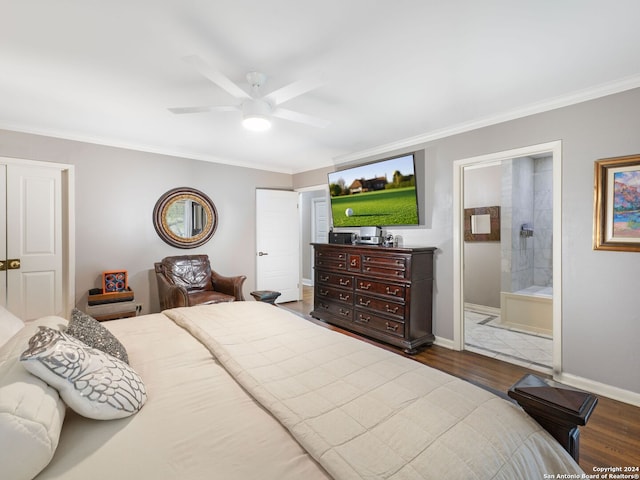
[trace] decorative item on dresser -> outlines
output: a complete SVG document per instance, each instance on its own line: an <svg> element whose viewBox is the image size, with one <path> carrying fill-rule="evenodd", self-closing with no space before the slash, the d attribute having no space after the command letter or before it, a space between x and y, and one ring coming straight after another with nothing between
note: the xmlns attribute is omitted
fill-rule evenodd
<svg viewBox="0 0 640 480"><path fill-rule="evenodd" d="M416 354L418 347L432 344L435 338L432 332L432 309L433 247L404 248L356 245L314 244L315 256L314 307L311 316L402 348L409 354Z"/></svg>

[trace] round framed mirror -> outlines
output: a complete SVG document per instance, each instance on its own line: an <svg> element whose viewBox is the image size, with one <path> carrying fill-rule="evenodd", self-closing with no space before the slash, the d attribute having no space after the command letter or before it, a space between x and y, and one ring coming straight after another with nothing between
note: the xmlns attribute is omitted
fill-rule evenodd
<svg viewBox="0 0 640 480"><path fill-rule="evenodd" d="M215 206L208 196L198 190L187 187L183 187L170 190L161 196L154 207L153 218L154 227L162 240L174 247L187 249L197 247L204 244L212 237L216 230L218 221L218 216Z"/></svg>

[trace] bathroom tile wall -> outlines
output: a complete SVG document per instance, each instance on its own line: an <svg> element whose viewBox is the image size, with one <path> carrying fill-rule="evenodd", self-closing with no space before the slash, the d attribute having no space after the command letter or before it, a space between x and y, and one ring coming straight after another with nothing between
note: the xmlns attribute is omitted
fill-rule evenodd
<svg viewBox="0 0 640 480"><path fill-rule="evenodd" d="M533 269L533 284L539 286L552 286L552 249L553 217L553 189L552 166L552 157L535 159L533 180L534 186L534 227L533 246L534 252Z"/></svg>

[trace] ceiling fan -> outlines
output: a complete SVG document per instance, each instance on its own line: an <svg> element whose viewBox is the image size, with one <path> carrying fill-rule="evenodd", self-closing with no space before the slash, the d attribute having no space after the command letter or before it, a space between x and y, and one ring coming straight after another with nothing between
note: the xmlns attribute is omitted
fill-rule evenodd
<svg viewBox="0 0 640 480"><path fill-rule="evenodd" d="M283 108L280 105L322 85L318 80L300 80L266 94L262 92L268 76L260 72L249 72L246 77L251 89L249 94L223 74L197 56L188 56L183 59L193 66L196 70L215 84L240 101L240 104L230 105L181 107L169 108L168 110L175 114L184 114L210 112L240 111L243 115L242 125L249 130L260 131L269 129L271 125L271 116L316 127L323 128L327 127L330 122L302 113Z"/></svg>

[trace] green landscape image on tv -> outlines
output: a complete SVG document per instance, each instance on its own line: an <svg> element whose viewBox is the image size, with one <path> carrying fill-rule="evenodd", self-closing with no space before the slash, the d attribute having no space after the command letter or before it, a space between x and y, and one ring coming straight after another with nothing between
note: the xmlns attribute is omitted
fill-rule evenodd
<svg viewBox="0 0 640 480"><path fill-rule="evenodd" d="M333 172L328 175L333 227L389 226L398 225L419 225L414 159L412 154L411 154Z"/></svg>

